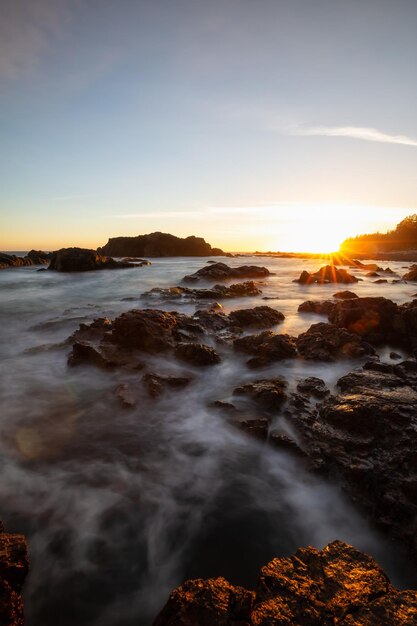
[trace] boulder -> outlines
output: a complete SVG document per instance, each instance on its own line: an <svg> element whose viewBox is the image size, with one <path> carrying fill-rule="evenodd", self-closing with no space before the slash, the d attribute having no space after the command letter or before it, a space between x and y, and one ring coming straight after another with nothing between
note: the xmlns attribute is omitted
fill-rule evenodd
<svg viewBox="0 0 417 626"><path fill-rule="evenodd" d="M338 299L344 300L347 299L358 298L359 296L353 292L348 290L343 290L345 291L340 291L333 294L333 298Z"/></svg>
<svg viewBox="0 0 417 626"><path fill-rule="evenodd" d="M299 335L296 341L296 346L300 356L306 359L328 361L333 361L343 357L354 358L375 354L375 351L371 345L363 341L361 337L333 324L321 323L317 323L312 325L307 331ZM346 302L352 302L348 300Z"/></svg>
<svg viewBox="0 0 417 626"><path fill-rule="evenodd" d="M181 377L166 375L162 375L154 373L148 373L143 376L142 381L147 391L148 395L155 397L160 396L166 388L177 389L183 388L192 382L192 377Z"/></svg>
<svg viewBox="0 0 417 626"><path fill-rule="evenodd" d="M297 390L302 394L309 396L313 396L317 398L322 398L329 394L330 392L323 380L319 378L315 377L308 377L297 384Z"/></svg>
<svg viewBox="0 0 417 626"><path fill-rule="evenodd" d="M260 306L249 309L242 309L234 311L229 314L229 319L231 323L240 327L241 328L253 327L262 328L268 328L278 324L284 320L285 316L279 311L268 306Z"/></svg>
<svg viewBox="0 0 417 626"><path fill-rule="evenodd" d="M178 286L169 288L154 288L147 292L145 292L140 296L143 298L157 298L163 300L174 300L181 299L187 301L194 301L202 299L218 300L226 298L249 297L258 295L262 293L260 289L258 289L253 281L242 282L244 283L233 284L229 286L221 285L215 285L211 288L203 289L197 289Z"/></svg>
<svg viewBox="0 0 417 626"><path fill-rule="evenodd" d="M154 622L154 626L279 626L384 626L413 626L417 619L417 591L399 591L392 585L384 572L372 557L341 541L334 541L320 551L310 547L298 549L294 556L276 558L261 569L255 590L251 591L232 585L223 578L189 580L172 592L166 604Z"/></svg>
<svg viewBox="0 0 417 626"><path fill-rule="evenodd" d="M220 263L220 262L203 267L191 275L187 275L182 279L187 282L194 282L200 280L223 280L239 278L263 278L270 275L268 268L256 266L249 266L231 267L224 263Z"/></svg>
<svg viewBox="0 0 417 626"><path fill-rule="evenodd" d="M4 531L3 525L0 521L0 624L3 626L24 626L23 604L22 597L22 587L28 572L29 567L26 540L24 536L19 534L9 534Z"/></svg>
<svg viewBox="0 0 417 626"><path fill-rule="evenodd" d="M300 312L304 312L311 313L328 316L335 306L335 302L329 300L323 301L314 301L310 300L306 301L299 305L298 310Z"/></svg>
<svg viewBox="0 0 417 626"><path fill-rule="evenodd" d="M286 334L275 334L270 331L265 331L259 334L249 335L236 339L233 343L235 350L251 355L255 357L248 361L248 365L253 368L267 365L275 361L296 357L296 339Z"/></svg>
<svg viewBox="0 0 417 626"><path fill-rule="evenodd" d="M402 276L403 280L410 281L417 281L417 264L413 264L407 273Z"/></svg>
<svg viewBox="0 0 417 626"><path fill-rule="evenodd" d="M276 410L280 408L286 399L286 391L287 382L281 377L277 377L272 379L264 379L258 380L245 384L234 389L233 394L246 396L257 405L267 410Z"/></svg>
<svg viewBox="0 0 417 626"><path fill-rule="evenodd" d="M386 298L382 297L366 297L339 301L330 313L328 317L329 321L339 327L347 329L350 332L363 337L372 344L377 344L398 340L398 335L400 330L397 323L399 313L397 304Z"/></svg>
<svg viewBox="0 0 417 626"><path fill-rule="evenodd" d="M63 248L57 251L53 252L50 261L49 270L55 270L61 272L78 272L107 269L116 269L134 267L138 267L135 264L117 261L109 257L101 256L96 250L73 247L74 248Z"/></svg>
<svg viewBox="0 0 417 626"><path fill-rule="evenodd" d="M198 366L214 365L220 363L221 359L219 354L212 348L203 344L193 343L184 343L177 346L174 353L176 357L193 365Z"/></svg>
<svg viewBox="0 0 417 626"><path fill-rule="evenodd" d="M298 280L294 281L302 284L307 284L340 283L356 283L359 279L349 273L344 269L339 269L332 265L328 265L321 267L316 273L310 273L304 270L301 274Z"/></svg>

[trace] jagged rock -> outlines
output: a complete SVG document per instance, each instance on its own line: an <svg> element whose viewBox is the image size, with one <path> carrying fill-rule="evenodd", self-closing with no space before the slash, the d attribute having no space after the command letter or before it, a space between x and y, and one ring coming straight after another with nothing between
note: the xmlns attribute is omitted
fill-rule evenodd
<svg viewBox="0 0 417 626"><path fill-rule="evenodd" d="M261 333L247 336L236 339L233 344L236 350L254 356L248 361L248 365L253 368L264 366L276 361L296 357L296 339L286 334L275 334L270 331L264 331Z"/></svg>
<svg viewBox="0 0 417 626"><path fill-rule="evenodd" d="M354 358L374 354L375 350L358 336L332 324L322 323L318 323L312 325L307 331L299 335L296 341L297 350L302 357L306 359L329 361L333 361L339 358L345 357ZM342 302L352 302L349 300Z"/></svg>
<svg viewBox="0 0 417 626"><path fill-rule="evenodd" d="M373 281L375 285L376 284L381 284L388 283L388 280L386 279L379 279L375 281Z"/></svg>
<svg viewBox="0 0 417 626"><path fill-rule="evenodd" d="M154 288L147 292L145 292L140 296L143 298L156 297L163 300L182 299L193 301L193 300L208 299L219 300L225 298L250 297L258 295L262 293L260 289L258 289L253 281L248 281L243 283L233 284L229 286L219 285L214 285L214 287L206 289L197 289L178 286L169 288Z"/></svg>
<svg viewBox="0 0 417 626"><path fill-rule="evenodd" d="M126 408L131 408L136 406L137 401L133 392L129 384L125 383L116 386L115 393L116 397L121 405Z"/></svg>
<svg viewBox="0 0 417 626"><path fill-rule="evenodd" d="M263 278L270 275L268 268L256 266L242 266L233 268L224 263L218 263L210 264L210 267L205 266L194 273L190 275L187 275L182 279L187 282L194 282L200 280L224 280L238 278Z"/></svg>
<svg viewBox="0 0 417 626"><path fill-rule="evenodd" d="M0 521L0 624L3 626L24 626L22 591L23 584L29 569L26 540L23 535L6 533L2 524Z"/></svg>
<svg viewBox="0 0 417 626"><path fill-rule="evenodd" d="M232 323L242 328L244 328L252 326L260 328L267 328L278 324L284 320L285 316L279 311L268 306L260 306L249 309L242 309L234 311L229 314L229 318Z"/></svg>
<svg viewBox="0 0 417 626"><path fill-rule="evenodd" d="M311 395L318 398L322 398L329 394L330 392L322 379L315 377L309 377L297 383L297 390L301 393L307 395Z"/></svg>
<svg viewBox="0 0 417 626"><path fill-rule="evenodd" d="M371 271L371 272L366 273L365 276L371 278L371 277L375 277L376 278L380 276L380 274L379 273L375 271Z"/></svg>
<svg viewBox="0 0 417 626"><path fill-rule="evenodd" d="M395 326L398 315L398 305L390 300L383 297L365 297L355 299L339 301L329 315L329 321L339 327L345 328L350 332L365 337L367 341L373 344L379 344L385 342L395 341L398 337L399 328Z"/></svg>
<svg viewBox="0 0 417 626"><path fill-rule="evenodd" d="M340 541L334 541L320 551L310 547L298 550L294 556L274 559L261 569L256 588L254 592L233 586L223 578L189 580L171 593L167 603L154 622L154 626L319 626L411 626L417 621L417 591L397 591L392 585L384 572L373 558Z"/></svg>
<svg viewBox="0 0 417 626"><path fill-rule="evenodd" d="M143 376L142 381L149 396L156 397L163 393L164 389L168 387L174 389L183 388L192 382L192 377L180 377L165 375L161 375L153 373L148 373Z"/></svg>
<svg viewBox="0 0 417 626"><path fill-rule="evenodd" d="M137 267L137 265L129 263L114 260L114 259L100 255L94 250L74 247L72 248L63 248L52 253L50 264L48 270L55 270L61 272L77 272L97 270L108 269L116 269L133 267Z"/></svg>
<svg viewBox="0 0 417 626"><path fill-rule="evenodd" d="M347 299L358 298L359 296L353 292L348 290L344 290L346 291L340 291L333 294L333 298L342 300Z"/></svg>
<svg viewBox="0 0 417 626"><path fill-rule="evenodd" d="M255 418L251 419L235 420L234 423L239 429L243 431L247 434L251 436L261 440L266 441L268 437L269 421L267 418Z"/></svg>
<svg viewBox="0 0 417 626"><path fill-rule="evenodd" d="M287 384L285 380L281 377L277 377L272 379L263 379L254 381L238 387L234 389L233 394L247 396L256 404L268 410L274 410L280 408L286 399L286 395L285 391Z"/></svg>
<svg viewBox="0 0 417 626"><path fill-rule="evenodd" d="M327 283L356 283L359 279L347 272L347 270L339 269L332 265L322 266L316 273L310 273L304 270L301 274L298 280L294 281L303 284L311 284L316 283L320 284Z"/></svg>
<svg viewBox="0 0 417 626"><path fill-rule="evenodd" d="M300 312L315 313L313 314L328 315L332 311L335 306L335 302L329 300L323 301L310 301L303 302L303 303L299 305L298 310Z"/></svg>
<svg viewBox="0 0 417 626"><path fill-rule="evenodd" d="M407 273L402 276L403 280L410 281L417 281L417 264L413 264L415 265L412 265Z"/></svg>
<svg viewBox="0 0 417 626"><path fill-rule="evenodd" d="M362 370L349 373L337 381L342 392L325 400L311 419L301 416L295 411L291 415L304 437L306 450L317 468L337 475L353 499L383 528L392 536L401 539L409 550L417 554L417 456L415 452L417 444L417 363L413 359L395 365L375 362L368 362Z"/></svg>
<svg viewBox="0 0 417 626"><path fill-rule="evenodd" d="M167 233L157 232L133 237L125 237L123 236L109 239L106 245L98 249L98 253L119 257L129 256L152 257L189 256L220 256L225 254L220 248L212 248L203 238L192 236L181 238L175 236Z"/></svg>
<svg viewBox="0 0 417 626"><path fill-rule="evenodd" d="M221 359L219 354L212 348L203 344L190 343L179 344L175 349L175 356L180 359L185 361L193 365L199 366L214 365L220 363Z"/></svg>
<svg viewBox="0 0 417 626"><path fill-rule="evenodd" d="M73 366L84 364L89 364L97 367L106 369L115 367L116 363L110 360L99 350L89 343L77 341L72 345L72 351L68 359L68 365Z"/></svg>
<svg viewBox="0 0 417 626"><path fill-rule="evenodd" d="M268 442L280 449L295 455L304 459L308 457L306 454L297 444L294 440L289 437L285 435L280 433L275 432L270 434Z"/></svg>

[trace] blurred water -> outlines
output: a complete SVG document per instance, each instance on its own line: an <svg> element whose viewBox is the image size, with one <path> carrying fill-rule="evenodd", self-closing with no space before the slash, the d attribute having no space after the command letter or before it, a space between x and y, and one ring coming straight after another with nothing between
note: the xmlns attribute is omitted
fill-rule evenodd
<svg viewBox="0 0 417 626"><path fill-rule="evenodd" d="M1 456L0 514L10 531L28 534L32 570L24 590L27 626L69 625L131 626L150 624L172 588L188 577L224 575L233 582L253 586L258 568L272 557L290 553L300 545L321 546L338 537L374 554L397 584L416 585L415 573L408 567L400 549L379 536L345 499L338 486L308 475L297 460L243 435L207 406L215 399L228 399L235 385L254 378L283 374L292 384L309 374L321 377L332 387L340 376L358 364L348 360L330 365L291 360L254 372L246 368L243 358L220 347L224 358L218 367L196 370L165 358L146 357L151 371L190 373L196 378L191 386L151 402L140 387L141 372L103 372L90 367L68 369L66 338L82 323L103 316L113 317L131 308L153 306L138 295L156 286L172 286L207 262L205 258L154 259L151 266L134 269L73 274L38 272L34 267L0 271L0 355L2 363L0 433ZM225 311L264 304L278 308L287 316L279 331L297 335L321 318L296 312L298 305L306 299L325 299L346 286L324 285L301 286L292 282L303 269L316 270L321 265L317 261L261 258L227 259L229 265L248 263L266 266L277 274L263 281L261 297L224 301ZM365 280L349 287L359 295L384 295L398 302L410 300L417 287L409 284L376 284L359 270L351 270ZM137 408L122 409L115 399L115 386L128 381L141 398ZM193 313L195 304L163 303L160 308ZM278 413L274 420L276 427L291 429ZM402 276L404 263L388 264ZM127 297L138 297L138 302L122 301Z"/></svg>

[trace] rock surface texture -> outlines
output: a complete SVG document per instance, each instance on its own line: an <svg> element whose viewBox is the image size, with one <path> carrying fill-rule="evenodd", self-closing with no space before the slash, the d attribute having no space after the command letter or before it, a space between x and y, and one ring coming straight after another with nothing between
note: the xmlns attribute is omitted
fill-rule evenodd
<svg viewBox="0 0 417 626"><path fill-rule="evenodd" d="M3 626L24 626L22 591L22 587L28 571L28 562L26 541L23 535L6 533L0 521L0 624Z"/></svg>
<svg viewBox="0 0 417 626"><path fill-rule="evenodd" d="M223 578L189 580L171 593L167 603L154 622L154 626L332 626L411 626L417 624L417 591L397 591L380 567L371 557L340 541L335 541L320 551L310 548L300 549L291 557L274 559L260 571L256 588L253 592L231 584Z"/></svg>
<svg viewBox="0 0 417 626"><path fill-rule="evenodd" d="M356 283L359 279L355 276L350 274L344 269L339 269L333 265L322 266L316 273L310 273L304 270L297 281L301 284L312 284L316 283L320 284L329 283Z"/></svg>
<svg viewBox="0 0 417 626"><path fill-rule="evenodd" d="M126 262L119 261L100 255L94 250L72 247L74 248L64 248L52 253L50 264L48 269L63 272L79 272L95 270L110 269L119 269L133 267L138 267L138 265Z"/></svg>
<svg viewBox="0 0 417 626"><path fill-rule="evenodd" d="M190 275L185 276L183 280L187 282L194 282L200 280L223 280L241 278L263 278L270 275L269 271L266 267L252 266L245 265L233 268L224 263L215 263L203 267L194 273Z"/></svg>

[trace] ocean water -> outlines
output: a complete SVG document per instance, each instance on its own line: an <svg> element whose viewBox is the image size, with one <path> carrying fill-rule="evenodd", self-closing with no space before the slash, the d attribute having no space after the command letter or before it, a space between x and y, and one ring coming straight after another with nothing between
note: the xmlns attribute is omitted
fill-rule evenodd
<svg viewBox="0 0 417 626"><path fill-rule="evenodd" d="M152 266L133 269L72 274L39 271L34 266L0 271L1 447L0 515L10 532L23 532L28 536L31 570L24 591L27 626L134 626L150 624L173 588L189 577L226 576L231 582L253 587L259 567L275 556L287 555L303 544L320 548L337 537L375 555L396 585L417 586L417 578L400 547L380 535L346 498L338 484L308 474L297 459L242 434L208 405L216 399L230 400L233 387L253 379L277 375L285 375L290 385L307 376L320 376L333 389L339 377L361 363L350 360L329 364L290 360L254 372L246 367L245 358L219 346L224 361L216 367L196 369L165 357L145 357L150 372L191 374L195 379L190 386L151 401L141 387L142 372L104 372L93 367L68 368L67 359L71 346L65 340L83 323L105 316L112 318L129 309L151 307L194 313L196 304L139 300L141 293L155 286L177 286L183 276L205 265L207 258L152 259ZM223 301L225 311L267 304L281 310L286 317L276 330L297 335L322 318L296 312L299 304L308 299L324 299L341 289L350 288L359 295L384 295L400 303L408 301L417 290L412 284L376 284L359 270L353 270L364 282L346 286L324 285L301 286L293 282L303 269L316 270L321 264L316 260L255 258L226 259L231 266L249 263L266 266L277 274L262 281L262 296ZM127 381L141 398L136 408L121 408L113 389ZM279 412L274 416L273 428L296 436L290 423ZM401 276L409 264L390 262L389 266ZM388 359L389 346L380 355Z"/></svg>

